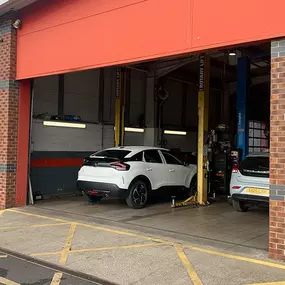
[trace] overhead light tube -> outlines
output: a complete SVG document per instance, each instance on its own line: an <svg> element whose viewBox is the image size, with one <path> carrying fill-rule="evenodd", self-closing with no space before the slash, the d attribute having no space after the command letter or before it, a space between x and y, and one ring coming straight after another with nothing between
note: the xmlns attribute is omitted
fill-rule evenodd
<svg viewBox="0 0 285 285"><path fill-rule="evenodd" d="M43 121L43 125L46 126L52 127L56 127L73 128L77 128L84 129L86 128L86 124L72 122L68 122L52 121Z"/></svg>
<svg viewBox="0 0 285 285"><path fill-rule="evenodd" d="M187 135L187 132L183 131L167 130L164 130L164 134L171 135L180 135L184 136Z"/></svg>

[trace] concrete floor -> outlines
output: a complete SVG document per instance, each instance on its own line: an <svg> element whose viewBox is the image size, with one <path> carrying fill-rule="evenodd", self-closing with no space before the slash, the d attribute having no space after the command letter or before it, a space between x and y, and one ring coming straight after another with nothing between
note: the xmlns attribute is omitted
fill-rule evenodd
<svg viewBox="0 0 285 285"><path fill-rule="evenodd" d="M146 209L136 210L128 208L122 200L106 200L99 204L92 205L87 203L85 197L73 197L57 200L43 201L34 206L0 211L0 250L27 256L45 263L49 267L57 266L57 272L72 271L101 280L117 284L188 285L240 285L261 283L282 284L285 280L285 265L267 259L268 209L256 208L247 213L236 213L228 203L218 202L208 207L194 208L190 207L171 209L169 202L151 203ZM11 266L8 279L18 281L18 270ZM9 265L4 262L5 273Z"/></svg>
<svg viewBox="0 0 285 285"><path fill-rule="evenodd" d="M216 202L207 207L195 208L191 206L173 209L170 206L170 202L163 199L160 201L151 201L149 205L144 209L136 210L130 208L126 205L124 200L108 199L102 200L100 204L90 204L86 201L86 197L69 197L38 202L35 206L46 210L75 214L95 219L101 223L118 226L123 226L126 228L138 230L157 235L175 238L193 243L200 244L214 245L219 248L237 248L240 250L255 249L267 251L268 247L268 235L269 227L268 208L264 207L252 207L248 213L239 213L234 211L232 206L225 201Z"/></svg>

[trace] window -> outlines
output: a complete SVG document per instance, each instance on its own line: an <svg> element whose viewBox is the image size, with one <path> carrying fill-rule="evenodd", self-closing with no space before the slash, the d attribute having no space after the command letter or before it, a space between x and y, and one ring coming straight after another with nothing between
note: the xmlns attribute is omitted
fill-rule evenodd
<svg viewBox="0 0 285 285"><path fill-rule="evenodd" d="M162 163L162 161L160 155L157 150L148 150L144 152L145 161L151 163Z"/></svg>
<svg viewBox="0 0 285 285"><path fill-rule="evenodd" d="M129 157L128 161L137 162L142 162L143 160L143 152L140 152L134 155L130 158Z"/></svg>
<svg viewBox="0 0 285 285"><path fill-rule="evenodd" d="M269 157L267 156L259 156L253 157L255 156L250 157L250 156L241 162L239 169L241 173L242 174L246 176L264 177L268 178L269 176Z"/></svg>
<svg viewBox="0 0 285 285"><path fill-rule="evenodd" d="M178 159L168 152L162 151L163 154L167 164L179 165L183 165L182 164Z"/></svg>
<svg viewBox="0 0 285 285"><path fill-rule="evenodd" d="M121 160L123 160L130 152L131 151L123 150L103 150L101 151L100 151L96 153L95 152L95 156L106 157L111 158L115 158Z"/></svg>
<svg viewBox="0 0 285 285"><path fill-rule="evenodd" d="M249 139L248 141L249 153L256 153L261 152L268 149L269 145L269 140L266 136L264 132L266 125L265 123L258 121L249 121Z"/></svg>

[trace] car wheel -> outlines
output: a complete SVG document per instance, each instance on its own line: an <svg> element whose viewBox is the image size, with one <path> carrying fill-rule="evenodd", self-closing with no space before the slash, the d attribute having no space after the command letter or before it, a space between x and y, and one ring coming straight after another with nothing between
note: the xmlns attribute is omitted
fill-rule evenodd
<svg viewBox="0 0 285 285"><path fill-rule="evenodd" d="M141 180L138 180L131 184L131 185L129 189L129 194L127 198L126 197L126 201L129 207L136 209L138 209L143 208L146 204L148 197L148 193L149 189L147 184L145 181Z"/></svg>
<svg viewBox="0 0 285 285"><path fill-rule="evenodd" d="M103 197L101 196L92 195L88 195L88 202L93 203L99 203Z"/></svg>
<svg viewBox="0 0 285 285"><path fill-rule="evenodd" d="M250 207L246 206L244 202L240 201L232 200L232 202L234 209L238 212L247 212L249 208Z"/></svg>
<svg viewBox="0 0 285 285"><path fill-rule="evenodd" d="M187 193L188 197L195 196L197 192L197 175L193 176L193 177L191 181L190 186L187 190Z"/></svg>

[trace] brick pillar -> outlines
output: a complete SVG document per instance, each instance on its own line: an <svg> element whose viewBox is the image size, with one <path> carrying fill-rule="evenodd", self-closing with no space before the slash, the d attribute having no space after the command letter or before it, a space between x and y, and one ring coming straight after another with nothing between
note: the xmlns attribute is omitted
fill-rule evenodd
<svg viewBox="0 0 285 285"><path fill-rule="evenodd" d="M270 217L269 250L269 257L271 258L285 261L285 39L281 40L274 40L271 44L271 99L270 134Z"/></svg>
<svg viewBox="0 0 285 285"><path fill-rule="evenodd" d="M15 80L16 76L16 31L12 26L13 21L16 19L16 13L10 12L1 16L0 17L0 210L6 208L15 206L16 182L17 147L18 143L18 110L19 88L18 84Z"/></svg>

